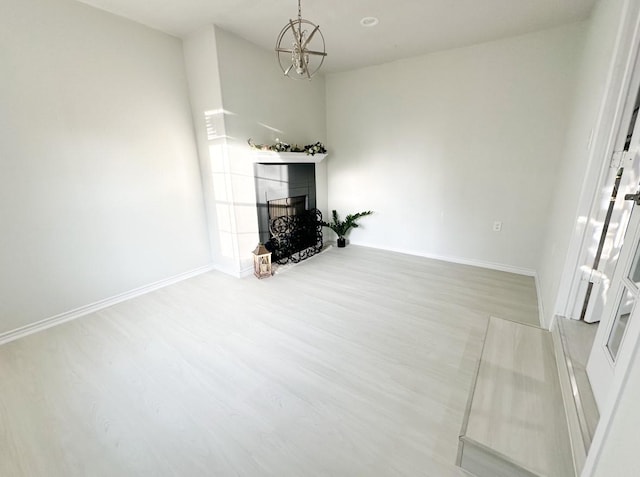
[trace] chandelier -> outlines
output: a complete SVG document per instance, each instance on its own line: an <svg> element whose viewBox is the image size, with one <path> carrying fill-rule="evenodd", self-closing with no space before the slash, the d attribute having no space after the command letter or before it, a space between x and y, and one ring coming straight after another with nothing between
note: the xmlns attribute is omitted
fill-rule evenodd
<svg viewBox="0 0 640 477"><path fill-rule="evenodd" d="M295 79L310 79L321 67L326 56L324 37L318 26L302 17L301 12L300 0L298 0L298 20L289 20L289 22L282 30L277 39L275 51L281 68L285 76Z"/></svg>

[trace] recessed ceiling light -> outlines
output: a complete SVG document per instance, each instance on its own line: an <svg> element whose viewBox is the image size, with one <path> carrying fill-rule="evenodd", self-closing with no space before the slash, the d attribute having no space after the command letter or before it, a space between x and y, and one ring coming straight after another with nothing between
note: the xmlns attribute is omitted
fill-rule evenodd
<svg viewBox="0 0 640 477"><path fill-rule="evenodd" d="M378 18L368 16L370 17L365 17L360 20L360 24L364 27L371 27L376 26L379 22Z"/></svg>

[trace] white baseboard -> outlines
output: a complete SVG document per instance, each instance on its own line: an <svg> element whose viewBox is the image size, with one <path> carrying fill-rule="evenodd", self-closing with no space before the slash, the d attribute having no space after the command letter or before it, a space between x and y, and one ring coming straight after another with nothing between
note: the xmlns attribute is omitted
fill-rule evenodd
<svg viewBox="0 0 640 477"><path fill-rule="evenodd" d="M253 273L253 266L240 269L234 267L230 267L218 265L213 264L212 269L218 271L219 271L228 275L232 276L236 278L243 278L248 276Z"/></svg>
<svg viewBox="0 0 640 477"><path fill-rule="evenodd" d="M253 267L249 267L240 271L240 278L243 278L252 275L254 271Z"/></svg>
<svg viewBox="0 0 640 477"><path fill-rule="evenodd" d="M545 323L545 317L543 303L542 299L541 288L538 274L535 271L534 275L535 285L537 296L538 307L539 313L539 319L540 327L544 329L550 330L552 329L553 319L551 323Z"/></svg>
<svg viewBox="0 0 640 477"><path fill-rule="evenodd" d="M359 242L349 242L354 245L358 245L376 249L384 250L438 260L448 262L455 263L506 272L527 276L536 277L536 270L525 268L492 262L445 255L432 254L421 251L385 247Z"/></svg>
<svg viewBox="0 0 640 477"><path fill-rule="evenodd" d="M240 278L248 276L253 272L252 267L240 270L221 267L212 264L165 279L103 300L74 309L4 333L0 333L0 345L86 315L99 310L167 286L212 270L216 270ZM457 257L426 253L421 251L384 247L363 243L349 242L355 245L395 252L454 263L479 267L534 277L537 289L541 328L545 328L544 323L541 297L537 274L534 270L491 262Z"/></svg>
<svg viewBox="0 0 640 477"><path fill-rule="evenodd" d="M212 265L208 265L196 269L161 280L109 298L68 311L10 331L0 333L0 345L13 341L20 338L52 327L65 322L73 320L124 301L131 299L167 286L207 272L213 269Z"/></svg>

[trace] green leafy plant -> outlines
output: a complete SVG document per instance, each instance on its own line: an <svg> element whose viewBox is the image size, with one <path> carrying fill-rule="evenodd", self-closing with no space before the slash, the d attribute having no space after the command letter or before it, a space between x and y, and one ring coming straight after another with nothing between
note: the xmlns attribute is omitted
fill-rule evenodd
<svg viewBox="0 0 640 477"><path fill-rule="evenodd" d="M255 144L250 137L247 141L251 148L263 151L288 152L304 152L308 155L314 156L316 154L325 154L327 151L324 145L320 142L318 142L301 147L297 145L293 145L283 142L276 138L276 143L271 145L265 144Z"/></svg>
<svg viewBox="0 0 640 477"><path fill-rule="evenodd" d="M373 211L366 211L347 215L344 220L340 220L339 216L336 210L332 210L332 222L321 221L321 225L329 228L335 232L340 239L344 239L346 235L351 228L356 228L359 226L356 221L362 217L373 214Z"/></svg>

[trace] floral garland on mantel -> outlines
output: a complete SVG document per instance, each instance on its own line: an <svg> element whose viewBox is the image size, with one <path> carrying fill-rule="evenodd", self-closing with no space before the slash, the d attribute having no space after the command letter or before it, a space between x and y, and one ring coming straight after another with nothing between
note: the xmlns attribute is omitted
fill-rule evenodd
<svg viewBox="0 0 640 477"><path fill-rule="evenodd" d="M248 144L253 148L262 151L285 152L293 152L300 153L304 152L308 155L314 156L316 154L325 154L327 151L323 144L319 142L301 147L297 145L291 145L276 139L276 143L272 145L262 144L257 144L253 143L251 138L248 138Z"/></svg>

